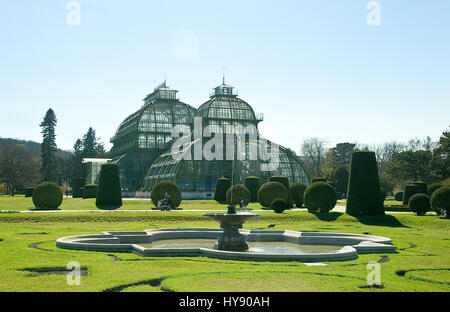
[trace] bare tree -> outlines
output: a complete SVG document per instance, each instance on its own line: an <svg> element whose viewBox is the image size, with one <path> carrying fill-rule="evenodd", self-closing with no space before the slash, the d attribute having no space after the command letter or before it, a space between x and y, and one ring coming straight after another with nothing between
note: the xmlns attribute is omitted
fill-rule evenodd
<svg viewBox="0 0 450 312"><path fill-rule="evenodd" d="M41 179L40 168L40 159L37 157L33 157L30 151L23 145L18 145L14 146L0 146L0 179L4 181L7 185L9 191L13 196L18 186L24 187L36 185Z"/></svg>
<svg viewBox="0 0 450 312"><path fill-rule="evenodd" d="M301 153L304 157L305 161L311 172L316 177L322 177L324 171L323 166L326 157L327 149L326 144L326 140L316 137L312 137L310 138L306 138L303 142L301 146Z"/></svg>

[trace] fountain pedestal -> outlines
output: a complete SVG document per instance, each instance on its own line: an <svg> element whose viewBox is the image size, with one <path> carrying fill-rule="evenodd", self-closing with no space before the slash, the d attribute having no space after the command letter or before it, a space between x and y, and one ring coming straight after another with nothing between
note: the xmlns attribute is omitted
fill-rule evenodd
<svg viewBox="0 0 450 312"><path fill-rule="evenodd" d="M248 250L248 246L246 242L244 237L239 233L239 229L241 229L244 222L251 218L258 217L258 214L244 213L239 214L233 213L227 213L225 214L204 214L204 216L208 216L217 221L220 222L220 226L223 230L223 233L219 235L218 240L214 247L219 250L232 251L244 251ZM233 212L229 208L229 212Z"/></svg>

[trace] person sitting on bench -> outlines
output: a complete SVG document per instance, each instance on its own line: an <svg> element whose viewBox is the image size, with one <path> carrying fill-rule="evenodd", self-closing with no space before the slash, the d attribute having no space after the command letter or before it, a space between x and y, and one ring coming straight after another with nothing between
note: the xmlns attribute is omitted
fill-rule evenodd
<svg viewBox="0 0 450 312"><path fill-rule="evenodd" d="M170 196L166 191L164 194L164 198L158 202L158 206L162 212L164 210L170 211L171 209L172 201Z"/></svg>

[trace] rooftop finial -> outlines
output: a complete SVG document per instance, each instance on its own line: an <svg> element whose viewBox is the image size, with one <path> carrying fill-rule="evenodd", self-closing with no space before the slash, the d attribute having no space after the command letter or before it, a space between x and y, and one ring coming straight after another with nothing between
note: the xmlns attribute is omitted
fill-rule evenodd
<svg viewBox="0 0 450 312"><path fill-rule="evenodd" d="M225 85L225 67L223 67L223 85Z"/></svg>

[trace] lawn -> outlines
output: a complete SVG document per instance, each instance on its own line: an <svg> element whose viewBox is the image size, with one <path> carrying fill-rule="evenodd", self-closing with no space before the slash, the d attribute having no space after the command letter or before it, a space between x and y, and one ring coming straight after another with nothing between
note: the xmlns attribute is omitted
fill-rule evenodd
<svg viewBox="0 0 450 312"><path fill-rule="evenodd" d="M203 216L201 211L175 211L171 212L139 212L103 213L78 212L0 213L0 291L217 291L361 291L368 292L391 291L450 291L450 220L432 215L420 217L410 214L394 214L378 217L355 218L339 212L324 214L311 214L304 211L287 211L282 214L276 214L270 211L260 212L261 217L244 225L244 229L267 229L268 225L275 225L274 230L313 231L370 234L390 237L398 248L398 254L382 254L360 255L357 260L338 262L328 262L326 266L312 267L296 262L258 262L212 259L204 257L144 258L133 254L61 250L55 247L56 239L64 236L99 233L109 230L141 230L153 228L200 227L219 227L216 223ZM56 269L65 267L71 261L76 261L87 270L87 275L81 277L81 286L68 285L64 275L35 273L34 269L45 268ZM367 262L380 261L382 290L366 288ZM1 210L28 210L31 199L20 197L6 197L0 197ZM94 209L93 200L64 199L64 209ZM187 201L181 206L200 209L224 210L224 206L211 201ZM122 209L150 209L148 201L127 201Z"/></svg>

